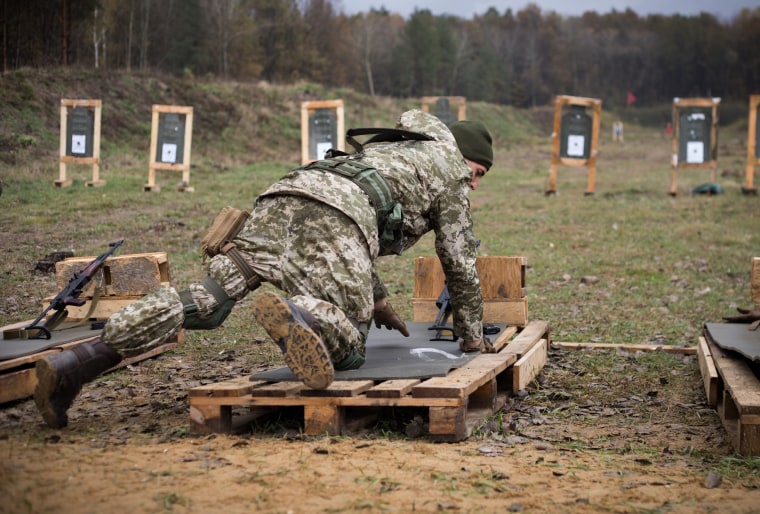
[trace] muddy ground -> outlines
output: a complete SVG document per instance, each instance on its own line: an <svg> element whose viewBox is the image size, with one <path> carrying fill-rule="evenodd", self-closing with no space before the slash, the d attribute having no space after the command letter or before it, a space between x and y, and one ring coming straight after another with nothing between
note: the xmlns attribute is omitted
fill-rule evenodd
<svg viewBox="0 0 760 514"><path fill-rule="evenodd" d="M190 357L177 350L111 373L86 386L70 413L70 426L56 431L45 426L31 401L22 401L0 408L0 482L3 494L0 512L16 513L185 512L441 512L759 512L760 486L756 469L734 454L716 411L707 406L696 356L602 350L573 351L554 348L544 371L532 386L511 398L503 411L485 421L466 442L433 444L425 435L425 411L396 410L383 413L374 426L340 437L306 437L300 433L302 413L284 411L239 435L195 435L190 432L187 389L198 385L251 373L249 357L240 352L224 353L202 364L189 364Z"/></svg>

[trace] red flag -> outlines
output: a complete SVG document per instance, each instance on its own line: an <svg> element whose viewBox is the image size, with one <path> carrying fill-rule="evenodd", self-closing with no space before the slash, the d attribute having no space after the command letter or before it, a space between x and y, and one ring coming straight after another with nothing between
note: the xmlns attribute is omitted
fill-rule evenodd
<svg viewBox="0 0 760 514"><path fill-rule="evenodd" d="M629 106L635 102L636 100L636 98L634 94L630 91L628 91L627 94L626 104Z"/></svg>

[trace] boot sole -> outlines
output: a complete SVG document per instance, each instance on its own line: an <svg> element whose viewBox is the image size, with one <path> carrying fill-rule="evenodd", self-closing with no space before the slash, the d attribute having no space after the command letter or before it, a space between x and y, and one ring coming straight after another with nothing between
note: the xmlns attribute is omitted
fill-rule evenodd
<svg viewBox="0 0 760 514"><path fill-rule="evenodd" d="M320 337L313 331L295 320L288 305L284 299L275 293L267 292L262 292L255 297L252 303L254 316L280 348L284 355L286 363L295 376L311 389L323 389L329 386L334 379L334 369L328 352Z"/></svg>
<svg viewBox="0 0 760 514"><path fill-rule="evenodd" d="M50 400L55 394L58 378L53 366L44 358L37 361L35 368L35 373L38 381L34 391L34 401L40 413L47 424L53 428L62 428L68 425L68 418L66 412L59 412Z"/></svg>

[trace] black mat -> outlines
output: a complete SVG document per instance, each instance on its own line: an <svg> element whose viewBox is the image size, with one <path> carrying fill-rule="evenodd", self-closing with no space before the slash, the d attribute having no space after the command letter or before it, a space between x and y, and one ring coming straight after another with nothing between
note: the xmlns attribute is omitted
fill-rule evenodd
<svg viewBox="0 0 760 514"><path fill-rule="evenodd" d="M19 339L17 333L17 329L9 329L2 332L0 340L0 361L22 357L35 354L52 347L65 343L85 339L99 335L103 331L100 329L96 330L92 330L89 324L73 328L65 328L65 324L60 326L64 329L51 332L51 339Z"/></svg>
<svg viewBox="0 0 760 514"><path fill-rule="evenodd" d="M751 324L735 323L706 323L705 328L713 342L721 348L738 352L748 359L760 362L760 328L756 330L748 330Z"/></svg>
<svg viewBox="0 0 760 514"><path fill-rule="evenodd" d="M446 376L451 369L459 368L479 354L477 353L464 353L459 350L458 342L446 341L430 341L436 332L428 329L432 323L406 322L411 336L406 338L397 331L373 328L370 332L367 343L367 359L362 367L354 370L336 371L336 380L381 380L415 378L427 378L437 376ZM293 381L298 380L286 366L252 375L250 380L283 381ZM496 325L502 332L506 325ZM497 334L489 336L493 340L499 336Z"/></svg>

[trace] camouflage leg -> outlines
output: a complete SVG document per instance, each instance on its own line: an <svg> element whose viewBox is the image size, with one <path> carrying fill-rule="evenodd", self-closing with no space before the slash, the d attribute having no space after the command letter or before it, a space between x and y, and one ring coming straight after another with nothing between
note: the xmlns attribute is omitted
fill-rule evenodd
<svg viewBox="0 0 760 514"><path fill-rule="evenodd" d="M366 349L365 345L366 333L362 333L358 328L358 323L349 319L343 311L331 303L308 296L299 295L290 298L290 302L311 313L318 322L323 340L336 369L354 369L360 367L364 362L366 355Z"/></svg>
<svg viewBox="0 0 760 514"><path fill-rule="evenodd" d="M125 307L110 317L105 326L101 337L104 342L119 353L124 358L139 355L159 346L180 330L184 319L182 303L176 290L169 286L164 286Z"/></svg>

